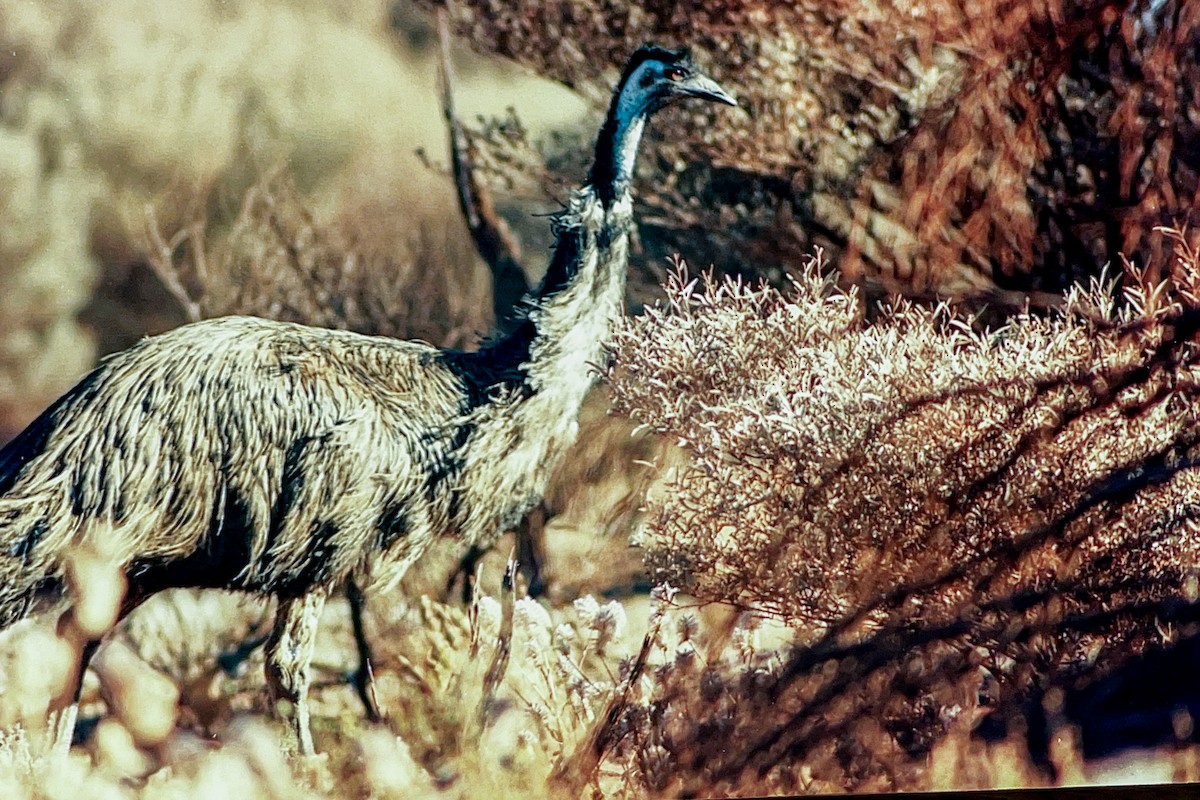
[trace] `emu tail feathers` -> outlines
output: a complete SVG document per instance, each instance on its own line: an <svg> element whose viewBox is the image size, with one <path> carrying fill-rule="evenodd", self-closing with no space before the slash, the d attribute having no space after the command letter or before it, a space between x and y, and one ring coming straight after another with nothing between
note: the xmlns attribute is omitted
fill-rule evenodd
<svg viewBox="0 0 1200 800"><path fill-rule="evenodd" d="M0 451L0 631L27 615L35 604L61 596L62 582L55 573L56 553L47 552L57 549L43 541L51 532L52 510L42 498L25 497L18 484L29 470L38 469L30 463L46 450L54 434L60 412L80 390L91 382L94 372L44 412L21 433Z"/></svg>
<svg viewBox="0 0 1200 800"><path fill-rule="evenodd" d="M0 631L27 615L36 602L39 606L61 596L62 582L57 573L57 558L50 558L58 550L41 541L50 528L44 516L33 514L31 520L18 509L4 508L4 498L0 498Z"/></svg>

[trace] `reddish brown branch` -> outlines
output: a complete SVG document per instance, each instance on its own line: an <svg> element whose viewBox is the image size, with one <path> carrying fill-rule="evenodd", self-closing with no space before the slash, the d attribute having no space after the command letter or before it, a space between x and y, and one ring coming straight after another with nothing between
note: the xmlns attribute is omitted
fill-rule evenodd
<svg viewBox="0 0 1200 800"><path fill-rule="evenodd" d="M530 287L519 260L520 256L519 244L506 222L498 215L489 189L474 168L475 154L470 138L458 118L454 104L453 72L450 55L450 37L445 8L438 8L437 16L440 62L439 71L444 113L449 133L452 170L459 205L478 252L488 266L492 276L493 292L493 309L497 325L501 327Z"/></svg>

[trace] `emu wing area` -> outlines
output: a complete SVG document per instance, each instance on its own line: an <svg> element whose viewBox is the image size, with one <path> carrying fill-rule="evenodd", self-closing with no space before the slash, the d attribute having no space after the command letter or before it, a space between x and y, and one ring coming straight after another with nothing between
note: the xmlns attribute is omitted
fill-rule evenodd
<svg viewBox="0 0 1200 800"><path fill-rule="evenodd" d="M230 317L193 324L144 341L106 361L50 408L0 454L0 566L26 583L58 574L67 547L86 540L129 567L130 577L144 593L181 585L239 588L294 595L342 580L353 570L372 582L395 579L445 523L446 510L426 488L427 476L449 457L463 410L459 380L436 361L432 346L243 317Z"/></svg>

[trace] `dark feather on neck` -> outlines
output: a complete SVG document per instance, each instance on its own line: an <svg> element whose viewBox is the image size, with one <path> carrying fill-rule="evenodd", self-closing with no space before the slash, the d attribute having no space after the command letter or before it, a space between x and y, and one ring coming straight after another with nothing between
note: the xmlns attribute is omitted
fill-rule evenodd
<svg viewBox="0 0 1200 800"><path fill-rule="evenodd" d="M477 351L467 352L455 350L443 352L441 360L461 377L467 385L473 407L486 402L498 391L515 389L528 397L532 392L524 366L529 360L531 347L538 334L537 327L529 315L532 305L551 299L566 289L577 272L585 242L585 234L580 226L566 224L562 217L570 212L563 211L555 224L556 240L551 260L537 291L517 309L513 326L508 334L487 342Z"/></svg>
<svg viewBox="0 0 1200 800"><path fill-rule="evenodd" d="M616 114L616 102L614 101L601 131L597 143L595 160L590 171L588 180L605 209L611 208L618 194L624 187L618 186L617 168L616 164L618 120Z"/></svg>

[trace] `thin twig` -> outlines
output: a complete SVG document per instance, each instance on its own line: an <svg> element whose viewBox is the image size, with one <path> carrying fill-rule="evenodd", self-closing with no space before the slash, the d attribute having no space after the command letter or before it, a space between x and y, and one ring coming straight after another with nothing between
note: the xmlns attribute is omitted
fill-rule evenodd
<svg viewBox="0 0 1200 800"><path fill-rule="evenodd" d="M496 648L483 682L483 695L479 710L479 722L484 728L493 716L496 709L496 692L506 672L511 652L515 601L515 576L518 564L514 555L510 554L505 573L502 588L502 616L500 629L497 636ZM474 585L478 587L478 579Z"/></svg>
<svg viewBox="0 0 1200 800"><path fill-rule="evenodd" d="M195 240L195 229L191 227L183 228L168 242L163 236L158 223L156 212L152 204L146 204L145 209L147 234L151 247L148 256L149 265L164 287L179 304L189 322L200 321L203 317L202 309L198 300L193 298L181 280L178 268L175 263L175 251L185 242L191 240L193 249L199 251L203 245Z"/></svg>

